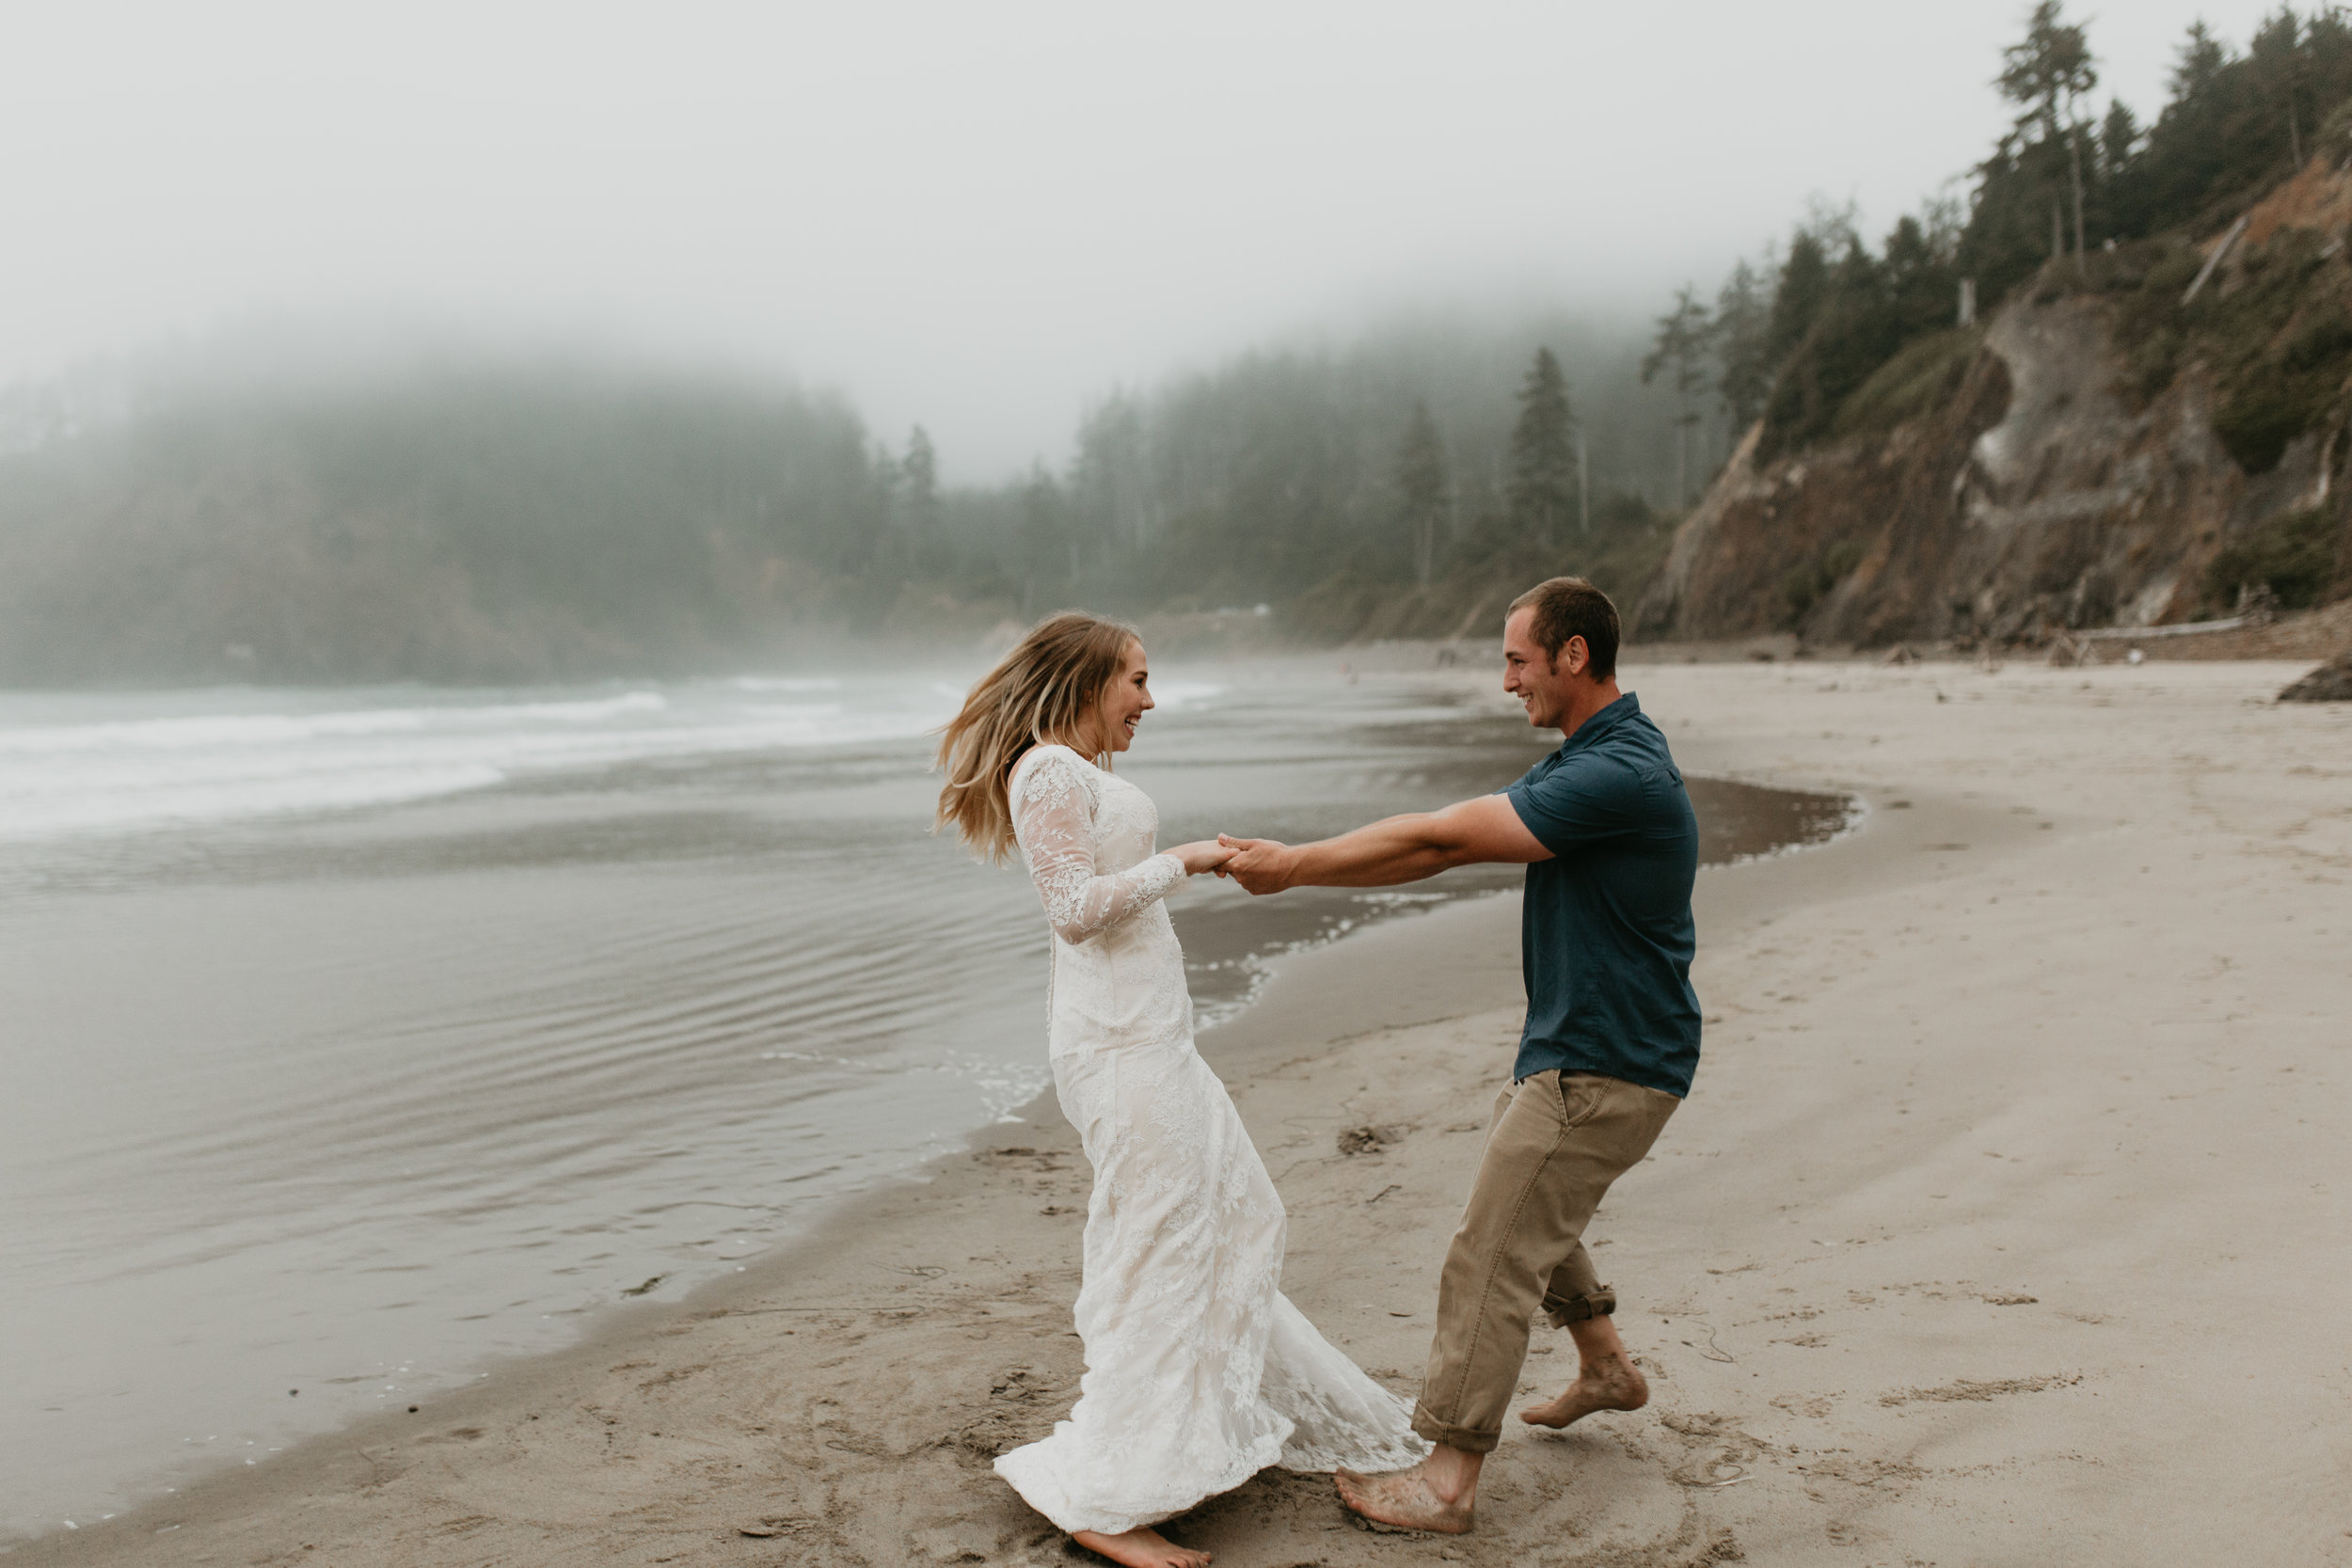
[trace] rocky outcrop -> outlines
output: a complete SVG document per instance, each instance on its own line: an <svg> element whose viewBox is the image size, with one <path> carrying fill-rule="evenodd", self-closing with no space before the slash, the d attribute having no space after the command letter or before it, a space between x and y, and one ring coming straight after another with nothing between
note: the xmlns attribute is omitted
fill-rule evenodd
<svg viewBox="0 0 2352 1568"><path fill-rule="evenodd" d="M2283 702L2330 702L2352 701L2352 652L2347 652L2288 686L2280 692L2278 700Z"/></svg>
<svg viewBox="0 0 2352 1568"><path fill-rule="evenodd" d="M2352 290L2339 235L2325 251L2307 230L2310 309L2296 305L2261 328L2278 340L2246 347L2223 388L2211 355L2194 343L2145 401L2149 301L2159 296L2029 283L1994 314L1931 408L1886 432L1850 436L1761 464L1753 432L1677 532L1669 558L1640 599L1633 622L1643 636L1700 641L1793 630L1810 641L1873 646L1900 641L2041 642L2064 630L2184 622L2229 606L2215 559L2234 545L2243 557L2280 517L2352 539L2343 481L2349 442L2340 408L2285 441L2265 470L2250 474L2216 433L2215 410L2224 392L2244 402L2265 355L2288 356L2313 313ZM2317 175L2282 190L2303 204L2286 213L2258 212L2272 235L2311 211L2335 212L2300 186L2334 188ZM2348 587L2340 565L2330 597ZM2217 287L2238 286L2225 267Z"/></svg>

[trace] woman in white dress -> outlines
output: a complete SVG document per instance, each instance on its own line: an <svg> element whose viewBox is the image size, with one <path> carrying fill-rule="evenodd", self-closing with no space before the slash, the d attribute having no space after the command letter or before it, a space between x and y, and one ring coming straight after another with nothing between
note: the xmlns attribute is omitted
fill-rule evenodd
<svg viewBox="0 0 2352 1568"><path fill-rule="evenodd" d="M1279 1290L1286 1224L1281 1202L1222 1084L1196 1053L1183 957L1163 897L1186 877L1216 869L1231 853L1209 840L1154 853L1157 812L1145 793L1108 771L1109 756L1129 749L1139 716L1153 706L1143 646L1129 626L1071 612L1045 620L971 692L939 749L947 778L938 813L977 852L998 859L1018 844L1052 925L1048 1047L1059 1100L1093 1168L1075 1318L1087 1363L1077 1404L1046 1438L998 1457L994 1467L1026 1501L1089 1549L1133 1568L1201 1568L1209 1555L1174 1546L1151 1528L1273 1465L1306 1471L1396 1469L1418 1462L1428 1447L1409 1430L1409 1407L1327 1343Z"/></svg>

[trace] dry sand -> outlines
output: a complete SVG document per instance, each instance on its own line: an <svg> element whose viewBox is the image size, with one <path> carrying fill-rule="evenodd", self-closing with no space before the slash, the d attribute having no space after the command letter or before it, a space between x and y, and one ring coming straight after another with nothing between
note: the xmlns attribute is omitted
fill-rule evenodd
<svg viewBox="0 0 2352 1568"><path fill-rule="evenodd" d="M1232 1568L1463 1561L1492 1564L2352 1562L2352 708L2270 705L2297 666L2169 664L2081 671L1787 665L1633 668L1628 676L1692 770L1857 791L1874 809L1861 832L1829 847L1702 874L1699 988L1709 1023L1696 1093L1596 1223L1623 1331L1653 1378L1654 1403L1557 1433L1512 1433L1489 1467L1473 1537L1375 1536L1345 1519L1324 1479L1270 1472L1168 1527ZM1069 1324L1087 1170L1047 1103L1025 1130L856 1205L816 1240L680 1307L617 1315L596 1340L100 1526L21 1547L24 1564L886 1564L1077 1560L986 1468L993 1451L1043 1432L1072 1399L1080 1359ZM1292 1207L1287 1290L1367 1366L1409 1391L1426 1346L1435 1275L1517 1028L1516 900L1505 896L1379 927L1290 962L1259 1007L1206 1040ZM1539 1329L1526 1385L1549 1394L1573 1369L1567 1338ZM1370 1127L1377 1144L1343 1154L1343 1133Z"/></svg>

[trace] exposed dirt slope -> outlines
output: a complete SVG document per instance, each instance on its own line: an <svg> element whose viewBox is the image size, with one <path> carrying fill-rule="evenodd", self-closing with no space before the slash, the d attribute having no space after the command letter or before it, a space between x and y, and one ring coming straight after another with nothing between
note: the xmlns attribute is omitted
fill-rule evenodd
<svg viewBox="0 0 2352 1568"><path fill-rule="evenodd" d="M2352 214L2352 176L2317 163L2255 208L2193 314L2178 304L2185 280L2224 239L2095 259L2089 286L2075 282L2071 264L2015 293L1983 327L1974 357L1958 359L1929 410L1884 432L1855 435L1762 465L1752 434L1679 531L1667 562L1640 600L1635 624L1650 638L1717 639L1792 629L1814 641L1877 645L1899 641L2038 642L2063 629L2180 623L2230 608L2230 583L2250 552L2298 547L2322 556L2318 597L2341 597L2352 585L2352 511L2345 506L2344 378L2337 334L2352 343L2352 258L2343 243Z"/></svg>

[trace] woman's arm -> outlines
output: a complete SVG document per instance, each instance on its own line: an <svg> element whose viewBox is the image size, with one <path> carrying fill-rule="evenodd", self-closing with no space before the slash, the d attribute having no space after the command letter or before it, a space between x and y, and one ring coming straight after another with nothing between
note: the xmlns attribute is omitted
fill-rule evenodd
<svg viewBox="0 0 2352 1568"><path fill-rule="evenodd" d="M1156 854L1121 873L1096 875L1092 850L1092 796L1074 758L1050 752L1028 766L1016 780L1011 806L1016 834L1053 928L1062 940L1075 944L1118 925L1164 895L1188 874L1184 850L1207 849L1210 856L1217 855L1216 846L1191 846Z"/></svg>
<svg viewBox="0 0 2352 1568"><path fill-rule="evenodd" d="M1524 863L1553 858L1527 828L1505 795L1491 795L1462 801L1434 813L1402 815L1384 819L1337 837L1301 846L1220 836L1220 842L1237 851L1222 869L1253 895L1274 893L1294 886L1382 886L1422 879L1457 865L1484 863Z"/></svg>

